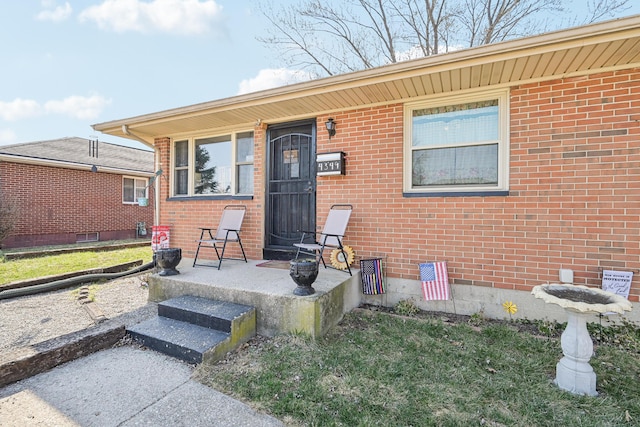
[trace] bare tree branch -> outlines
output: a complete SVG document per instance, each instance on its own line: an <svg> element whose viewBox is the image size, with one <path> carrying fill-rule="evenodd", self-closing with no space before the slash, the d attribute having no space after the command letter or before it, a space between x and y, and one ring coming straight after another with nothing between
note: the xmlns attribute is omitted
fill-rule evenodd
<svg viewBox="0 0 640 427"><path fill-rule="evenodd" d="M267 36L258 39L278 52L279 57L290 66L303 68L317 76L332 75L374 67L407 59L435 54L455 48L477 46L525 36L575 24L581 18L587 23L614 16L627 10L631 0L589 0L587 11L567 10L563 0L303 0L298 4L277 7L262 5L261 10L271 25Z"/></svg>

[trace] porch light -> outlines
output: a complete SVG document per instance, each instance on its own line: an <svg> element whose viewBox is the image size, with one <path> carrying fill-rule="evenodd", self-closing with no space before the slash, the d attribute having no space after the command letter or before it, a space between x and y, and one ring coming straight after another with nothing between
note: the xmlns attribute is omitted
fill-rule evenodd
<svg viewBox="0 0 640 427"><path fill-rule="evenodd" d="M329 118L326 122L325 124L328 132L329 138L330 140L336 133L336 123L333 118Z"/></svg>

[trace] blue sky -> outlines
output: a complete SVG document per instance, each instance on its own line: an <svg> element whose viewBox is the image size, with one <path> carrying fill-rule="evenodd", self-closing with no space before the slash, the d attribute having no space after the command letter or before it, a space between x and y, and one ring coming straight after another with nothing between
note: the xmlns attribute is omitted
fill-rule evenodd
<svg viewBox="0 0 640 427"><path fill-rule="evenodd" d="M41 0L0 0L0 145L69 137L97 138L102 141L141 147L138 143L93 132L92 124L170 109L295 82L305 78L305 74L285 68L274 53L256 40L256 36L264 35L265 20L256 10L255 0ZM632 8L621 14L625 16L640 13L640 2L634 1ZM279 4L296 2L294 0L278 0Z"/></svg>
<svg viewBox="0 0 640 427"><path fill-rule="evenodd" d="M91 128L91 124L184 106L294 82L297 74L283 68L271 51L254 39L261 31L264 21L254 9L252 1L225 0L154 0L32 1L0 0L0 145L54 139L69 136L93 138L125 145L142 146L137 143L97 133ZM137 19L122 19L136 15Z"/></svg>

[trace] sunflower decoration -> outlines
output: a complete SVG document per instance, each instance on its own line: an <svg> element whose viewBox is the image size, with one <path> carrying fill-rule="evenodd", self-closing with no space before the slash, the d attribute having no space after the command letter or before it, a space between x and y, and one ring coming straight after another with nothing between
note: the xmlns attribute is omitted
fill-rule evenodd
<svg viewBox="0 0 640 427"><path fill-rule="evenodd" d="M353 263L355 258L355 254L353 250L350 246L345 245L343 248L344 255L340 249L334 249L331 253L330 261L333 267L340 270L344 270ZM346 254L346 260L344 259Z"/></svg>
<svg viewBox="0 0 640 427"><path fill-rule="evenodd" d="M506 302L502 304L502 305L504 309L510 316L510 317L517 312L518 309L516 304L510 301L506 301Z"/></svg>

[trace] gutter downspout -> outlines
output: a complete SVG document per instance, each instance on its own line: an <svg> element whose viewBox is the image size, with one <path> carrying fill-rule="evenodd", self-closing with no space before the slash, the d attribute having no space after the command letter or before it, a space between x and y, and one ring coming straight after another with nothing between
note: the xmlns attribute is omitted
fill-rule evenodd
<svg viewBox="0 0 640 427"><path fill-rule="evenodd" d="M159 157L157 147L153 144L148 143L147 141L131 132L126 124L122 125L122 130L124 134L140 142L154 150L154 155L155 167L154 171L159 171L160 169ZM154 186L154 225L160 225L159 206L159 200L160 194L159 183L160 179L156 179L157 183ZM159 178L157 175L154 177Z"/></svg>

